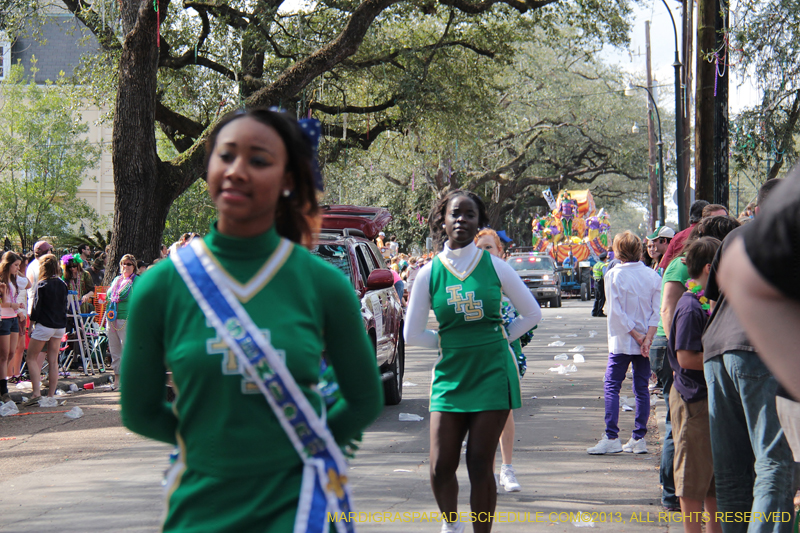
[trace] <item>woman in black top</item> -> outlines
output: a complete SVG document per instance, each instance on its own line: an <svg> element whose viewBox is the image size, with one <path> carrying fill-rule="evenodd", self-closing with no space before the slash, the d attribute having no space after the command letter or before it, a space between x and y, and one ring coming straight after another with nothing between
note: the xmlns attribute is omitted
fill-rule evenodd
<svg viewBox="0 0 800 533"><path fill-rule="evenodd" d="M46 349L46 355L49 366L49 374L48 397L54 397L58 380L58 357L61 340L65 333L67 321L67 301L68 287L60 277L59 261L54 255L49 254L39 258L39 280L34 291L34 300L30 317L32 329L29 342L27 361L33 389L33 396L23 405L28 406L36 405L41 397L41 369L43 361L41 352Z"/></svg>

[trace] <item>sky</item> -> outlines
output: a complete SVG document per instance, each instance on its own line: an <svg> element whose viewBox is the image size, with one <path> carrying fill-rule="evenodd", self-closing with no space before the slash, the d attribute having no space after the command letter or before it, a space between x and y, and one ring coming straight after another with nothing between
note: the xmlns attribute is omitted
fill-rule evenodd
<svg viewBox="0 0 800 533"><path fill-rule="evenodd" d="M674 84L674 69L672 65L674 60L675 37L671 21L663 2L659 0L645 0L639 5L635 5L635 18L630 36L629 51L608 47L604 51L607 61L618 64L633 76L643 80L646 76L645 43L645 21L650 20L651 59L653 75L660 85L666 85L659 98L659 107L666 106L669 110L674 108L674 97L672 91ZM744 108L754 105L760 98L759 92L750 79L734 66L731 71L729 90L729 113L734 115ZM677 23L679 46L681 41L681 3L674 0L666 0ZM695 25L697 19L695 11Z"/></svg>
<svg viewBox="0 0 800 533"><path fill-rule="evenodd" d="M672 65L674 60L675 40L673 28L667 9L661 0L643 0L640 5L634 5L634 17L628 50L606 47L603 51L604 60L619 65L634 78L641 80L646 79L646 58L645 21L650 20L651 58L654 84L665 86L661 92L656 96L659 108L669 112L674 112L674 69ZM731 118L743 109L757 104L761 97L754 81L734 65L731 70L729 81L729 114ZM677 221L677 209L672 200L675 189L674 183L668 182L665 203L667 210L667 221L673 223ZM666 0L677 23L679 46L681 41L681 3L675 0ZM637 209L644 211L645 207L636 205ZM643 109L646 102L642 96ZM697 18L695 10L695 31ZM696 61L692 62L696 70Z"/></svg>

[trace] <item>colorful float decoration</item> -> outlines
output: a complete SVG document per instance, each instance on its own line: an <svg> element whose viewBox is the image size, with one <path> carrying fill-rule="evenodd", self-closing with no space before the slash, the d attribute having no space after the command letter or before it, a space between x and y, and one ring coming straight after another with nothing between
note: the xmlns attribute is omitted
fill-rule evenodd
<svg viewBox="0 0 800 533"><path fill-rule="evenodd" d="M598 213L590 190L567 191L562 189L558 195L555 208L549 215L534 219L532 223L534 251L546 252L560 263L567 257L570 251L578 261L584 261L608 251L610 222L608 214L602 209Z"/></svg>

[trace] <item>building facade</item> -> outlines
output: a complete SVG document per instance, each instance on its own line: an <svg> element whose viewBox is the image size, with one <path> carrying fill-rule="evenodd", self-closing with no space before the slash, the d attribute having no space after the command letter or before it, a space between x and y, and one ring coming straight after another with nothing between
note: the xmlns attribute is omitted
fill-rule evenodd
<svg viewBox="0 0 800 533"><path fill-rule="evenodd" d="M11 64L21 63L29 75L35 59L36 72L32 75L37 84L53 83L62 75L69 79L85 57L99 54L99 44L91 32L65 8L55 5L50 8L41 25L30 35L20 36L12 42L0 33L0 79L4 78ZM104 231L111 228L114 209L114 189L111 151L112 123L103 120L108 111L88 104L79 108L81 120L89 125L88 141L102 148L101 156L95 167L88 171L78 192L78 196L94 208L100 217L100 228L85 228L90 231L97 229Z"/></svg>

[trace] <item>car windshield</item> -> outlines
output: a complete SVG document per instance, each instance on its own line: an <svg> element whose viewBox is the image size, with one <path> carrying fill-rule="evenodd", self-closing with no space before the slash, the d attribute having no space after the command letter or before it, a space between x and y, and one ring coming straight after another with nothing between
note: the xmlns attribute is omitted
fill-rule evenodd
<svg viewBox="0 0 800 533"><path fill-rule="evenodd" d="M351 273L351 267L347 255L347 251L345 245L325 245L321 244L315 246L310 250L312 254L317 256L328 262L336 267L349 277Z"/></svg>
<svg viewBox="0 0 800 533"><path fill-rule="evenodd" d="M516 271L531 270L553 270L554 268L553 260L549 257L543 256L530 256L526 257L510 257L507 261Z"/></svg>

